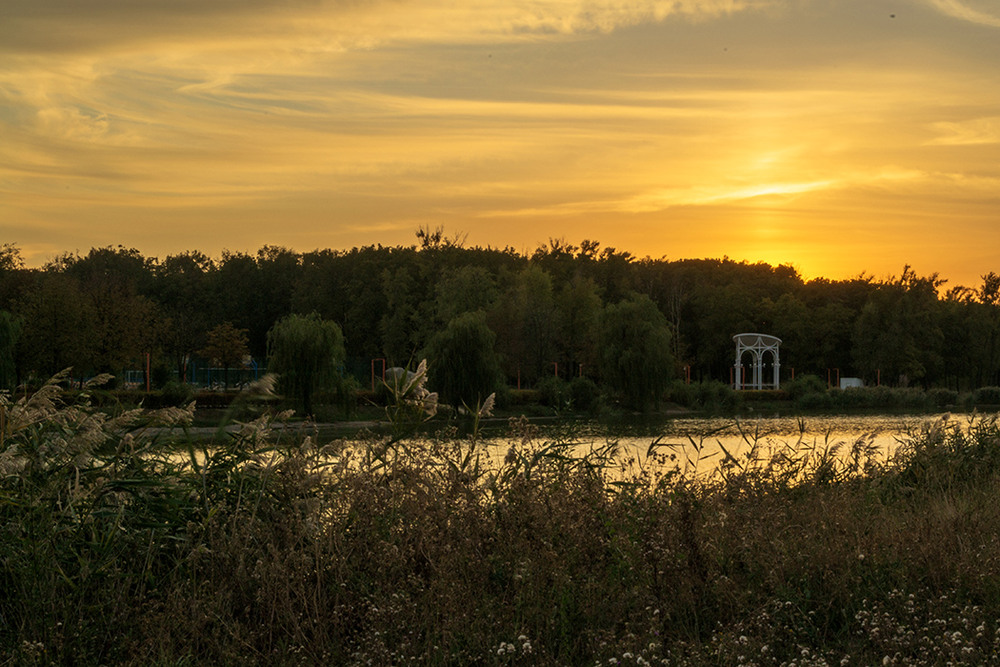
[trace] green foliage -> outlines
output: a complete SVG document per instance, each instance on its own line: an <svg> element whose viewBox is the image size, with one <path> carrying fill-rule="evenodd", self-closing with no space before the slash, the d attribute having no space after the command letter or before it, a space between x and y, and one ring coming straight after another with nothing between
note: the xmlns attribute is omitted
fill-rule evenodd
<svg viewBox="0 0 1000 667"><path fill-rule="evenodd" d="M199 354L208 358L213 363L224 367L224 380L226 388L228 388L228 372L230 368L242 364L249 354L247 330L235 328L231 322L225 322L208 331L206 347Z"/></svg>
<svg viewBox="0 0 1000 667"><path fill-rule="evenodd" d="M344 358L344 344L341 329L335 322L322 320L316 312L309 315L290 315L279 320L268 333L268 370L279 375L281 385L286 393L295 397L305 415L313 415L312 397L317 390L335 385L340 375L338 368Z"/></svg>
<svg viewBox="0 0 1000 667"><path fill-rule="evenodd" d="M958 404L959 400L959 392L950 389L940 388L934 388L927 391L927 399L929 404L938 409L952 408Z"/></svg>
<svg viewBox="0 0 1000 667"><path fill-rule="evenodd" d="M984 405L995 406L1000 405L1000 387L980 387L973 392L973 403L976 405Z"/></svg>
<svg viewBox="0 0 1000 667"><path fill-rule="evenodd" d="M797 400L809 394L821 394L826 392L828 388L826 381L815 375L809 374L797 376L794 380L786 382L781 385L782 388L792 400Z"/></svg>
<svg viewBox="0 0 1000 667"><path fill-rule="evenodd" d="M741 395L728 385L717 381L700 382L688 384L680 380L675 380L670 383L666 396L670 401L685 407L710 413L734 413L742 404Z"/></svg>
<svg viewBox="0 0 1000 667"><path fill-rule="evenodd" d="M665 318L649 298L642 295L635 295L628 299L608 307L602 316L600 334L600 368L602 378L607 385L619 393L627 406L637 409L646 409L652 405L657 404L674 373L674 360L671 354L670 329Z"/></svg>
<svg viewBox="0 0 1000 667"><path fill-rule="evenodd" d="M921 410L930 409L934 407L927 393L918 388L876 386L872 387L849 388L844 390L834 389L829 391L828 395L835 407L846 409L862 408L867 409L910 409Z"/></svg>
<svg viewBox="0 0 1000 667"><path fill-rule="evenodd" d="M579 376L572 379L569 383L569 391L574 409L580 412L591 413L596 411L599 405L600 394L600 390L596 383L588 377L583 376Z"/></svg>
<svg viewBox="0 0 1000 667"><path fill-rule="evenodd" d="M508 378L519 376L524 384L533 384L550 371L555 360L554 348L556 329L555 306L551 276L541 268L531 265L516 274L506 291L502 293L489 313L489 322L497 337L497 346Z"/></svg>
<svg viewBox="0 0 1000 667"><path fill-rule="evenodd" d="M627 404L636 402L600 369L602 312L638 290L667 316L670 352L676 364L690 369L692 379L725 381L730 375L734 332L759 331L782 337L782 368L825 377L828 369L888 386L944 387L965 393L1000 382L1000 277L990 272L979 286L956 286L944 292L938 276L921 277L907 266L900 277L879 282L863 275L849 280L802 280L792 267L718 259L689 260L641 259L586 239L577 246L557 238L526 255L507 248L466 247L461 237L425 230L414 247L367 246L344 251L319 250L307 254L269 245L254 253L226 252L217 260L193 250L158 261L127 247L94 248L87 255L63 254L41 269L26 269L17 248L9 243L0 248L0 307L23 322L15 362L19 378L44 377L71 366L78 381L98 371L141 370L148 352L154 368L169 368L179 379L190 379L190 358L206 348L208 332L223 322L245 332L247 352L259 358L266 354L266 334L277 321L293 312L313 312L343 327L345 371L366 385L372 358L388 358L390 366L406 363L456 316L484 309L508 384L530 386L551 373L556 362L564 376L587 375Z"/></svg>
<svg viewBox="0 0 1000 667"><path fill-rule="evenodd" d="M17 317L6 311L0 311L0 389L12 389L17 380L15 361L16 357L16 351L21 330L21 322Z"/></svg>
<svg viewBox="0 0 1000 667"><path fill-rule="evenodd" d="M717 381L699 382L696 388L698 405L703 409L711 411L723 410L730 412L734 410L739 406L741 401L739 393L727 384Z"/></svg>
<svg viewBox="0 0 1000 667"><path fill-rule="evenodd" d="M494 349L496 337L487 324L485 315L481 310L460 315L449 322L446 327L431 338L426 352L432 368L431 384L437 391L443 401L457 408L463 404L470 406L478 404L501 387L501 373L498 359Z"/></svg>
<svg viewBox="0 0 1000 667"><path fill-rule="evenodd" d="M938 315L940 305L937 299L937 289L941 284L936 275L924 279L918 276L907 266L899 280L882 285L870 295L855 324L854 339L854 360L864 376L871 379L880 373L886 379L904 386L911 382L921 381L938 373L943 365L942 348L944 336Z"/></svg>
<svg viewBox="0 0 1000 667"><path fill-rule="evenodd" d="M180 406L185 405L190 402L194 394L193 390L189 384L181 382L168 382L163 387L160 392L162 398L167 405Z"/></svg>
<svg viewBox="0 0 1000 667"><path fill-rule="evenodd" d="M556 376L547 376L538 382L536 386L542 404L561 412L569 410L572 406L572 400L569 383Z"/></svg>

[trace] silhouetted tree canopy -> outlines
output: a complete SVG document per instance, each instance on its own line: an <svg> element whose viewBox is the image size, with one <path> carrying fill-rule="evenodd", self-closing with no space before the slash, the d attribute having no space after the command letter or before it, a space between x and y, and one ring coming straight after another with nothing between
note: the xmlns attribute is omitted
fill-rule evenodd
<svg viewBox="0 0 1000 667"><path fill-rule="evenodd" d="M301 253L278 246L265 246L255 253L225 252L216 259L194 250L157 260L124 246L96 248L83 255L64 253L39 269L25 268L19 249L10 243L0 246L0 307L21 323L13 357L16 378L46 377L72 365L75 377L140 368L147 353L166 375L184 379L193 359L236 365L248 354L261 361L268 353L268 332L287 317L312 313L341 330L344 371L367 384L373 358L404 367L457 320L493 334L493 349L507 384L528 387L557 373L564 379L582 375L636 403L641 393L654 401L655 388L630 394L607 354L607 329L616 318L632 317L634 326L658 338L675 369L688 367L692 380L730 381L734 333L758 331L782 338L782 374L860 376L870 383L915 384L965 390L1000 384L1000 276L990 271L979 285L947 286L937 275L921 276L907 266L899 277L803 280L793 267L719 259L643 259L588 239L576 244L554 238L526 255L509 248L467 246L464 237L424 228L413 246L372 246ZM245 331L245 351L223 363L209 336L227 322L232 331ZM648 343L638 334L618 345L625 359Z"/></svg>

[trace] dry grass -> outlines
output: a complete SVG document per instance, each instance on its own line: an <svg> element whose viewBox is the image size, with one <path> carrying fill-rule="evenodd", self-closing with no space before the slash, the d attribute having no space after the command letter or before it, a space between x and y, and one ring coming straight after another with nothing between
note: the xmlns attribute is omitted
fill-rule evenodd
<svg viewBox="0 0 1000 667"><path fill-rule="evenodd" d="M994 419L946 420L914 434L893 461L879 463L864 438L845 451L807 449L800 442L765 456L762 449L711 474L668 470L669 453L654 444L649 453L662 467L617 460L612 447L580 457L570 438L545 441L522 419L510 423L514 448L499 468L484 466L477 437L413 438L409 427L425 418L429 406L403 398L393 409L393 434L352 447L277 440L269 417L251 423L222 446L189 453L186 462L164 454L154 423L184 423L185 411L106 416L84 404L64 405L56 381L28 400L3 403L0 424L0 664L150 664L540 665L635 664L697 665L996 664L1000 611L1000 509L997 504L1000 429Z"/></svg>

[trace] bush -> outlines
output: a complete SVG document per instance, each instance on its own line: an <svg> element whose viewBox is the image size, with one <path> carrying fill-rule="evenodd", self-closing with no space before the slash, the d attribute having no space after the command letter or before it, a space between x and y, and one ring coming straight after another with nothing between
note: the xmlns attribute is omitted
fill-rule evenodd
<svg viewBox="0 0 1000 667"><path fill-rule="evenodd" d="M597 410L600 390L594 381L589 378L580 376L573 379L569 384L570 393L572 400L572 404L575 410L591 413Z"/></svg>
<svg viewBox="0 0 1000 667"><path fill-rule="evenodd" d="M700 408L706 410L718 410L735 411L742 403L742 396L727 384L717 381L700 382L696 389L697 403Z"/></svg>
<svg viewBox="0 0 1000 667"><path fill-rule="evenodd" d="M562 411L570 408L571 402L571 396L569 384L560 378L553 376L548 376L538 382L536 386L539 394L541 403L558 411Z"/></svg>
<svg viewBox="0 0 1000 667"><path fill-rule="evenodd" d="M174 406L178 407L188 404L192 399L194 394L194 390L188 383L173 381L165 384L160 392L164 406Z"/></svg>
<svg viewBox="0 0 1000 667"><path fill-rule="evenodd" d="M957 405L959 401L959 392L943 388L934 388L927 391L928 400L935 408L942 409Z"/></svg>
<svg viewBox="0 0 1000 667"><path fill-rule="evenodd" d="M796 402L797 407L804 410L826 410L831 408L834 404L831 395L826 392L821 393L806 393L799 397Z"/></svg>
<svg viewBox="0 0 1000 667"><path fill-rule="evenodd" d="M681 406L689 408L697 407L697 384L689 384L682 380L674 380L669 384L665 394L666 400Z"/></svg>
<svg viewBox="0 0 1000 667"><path fill-rule="evenodd" d="M815 375L809 374L805 374L783 384L782 387L792 400L797 400L808 394L814 394L825 393L828 389L827 382Z"/></svg>
<svg viewBox="0 0 1000 667"><path fill-rule="evenodd" d="M973 393L973 403L978 406L987 405L993 406L1000 405L1000 387L983 387L976 389Z"/></svg>

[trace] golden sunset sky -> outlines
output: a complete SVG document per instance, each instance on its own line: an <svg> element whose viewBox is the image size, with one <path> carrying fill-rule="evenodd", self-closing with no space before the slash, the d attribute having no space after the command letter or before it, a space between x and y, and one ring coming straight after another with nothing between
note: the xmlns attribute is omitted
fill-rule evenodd
<svg viewBox="0 0 1000 667"><path fill-rule="evenodd" d="M0 6L0 241L17 243L30 266L38 266L60 253L122 243L157 258L195 248L213 256L275 244L300 250L414 243L417 228L442 226L471 245L511 246L527 253L550 238L591 239L637 255L672 259L718 257L793 264L806 278L897 275L909 263L921 276L936 272L953 284L977 285L986 271L1000 271L1000 0L74 0L5 0Z"/></svg>

